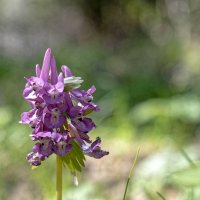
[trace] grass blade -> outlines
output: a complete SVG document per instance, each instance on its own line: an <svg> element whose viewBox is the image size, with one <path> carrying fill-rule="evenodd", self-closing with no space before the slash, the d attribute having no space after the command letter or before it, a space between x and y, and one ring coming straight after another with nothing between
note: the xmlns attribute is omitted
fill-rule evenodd
<svg viewBox="0 0 200 200"><path fill-rule="evenodd" d="M136 154L135 158L130 171L129 174L127 181L125 190L123 198L123 200L125 200L128 187L129 183L133 173L135 165L136 165L140 151L140 147L139 147Z"/></svg>
<svg viewBox="0 0 200 200"><path fill-rule="evenodd" d="M159 197L163 200L167 200L166 199L161 193L157 192L156 192Z"/></svg>

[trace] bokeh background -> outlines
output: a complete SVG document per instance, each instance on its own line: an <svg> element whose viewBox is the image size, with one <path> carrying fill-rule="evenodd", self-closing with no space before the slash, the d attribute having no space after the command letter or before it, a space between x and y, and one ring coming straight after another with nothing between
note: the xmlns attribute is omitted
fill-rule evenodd
<svg viewBox="0 0 200 200"><path fill-rule="evenodd" d="M95 101L101 106L101 112L95 114L94 118L98 128L90 133L93 139L99 135L103 140L102 148L110 151L110 155L100 160L87 158L87 163L83 173L78 175L79 187L74 187L73 178L67 169L64 170L64 200L117 200L122 199L128 174L138 147L142 148L128 191L127 200L155 200L165 198L169 200L200 200L200 166L198 161L200 156L200 10L200 2L196 0L78 0L71 1L67 0L0 0L0 7L0 200L50 200L55 199L55 159L53 155L38 168L32 171L25 158L27 153L31 151L33 144L30 138L31 128L18 124L21 112L29 110L29 105L22 99L22 93L25 83L24 76L28 77L35 74L35 65L42 62L44 53L48 47L52 48L56 58L58 70L62 64L68 65L77 76L81 76L84 80L83 88L87 88L92 84L96 85Z"/></svg>

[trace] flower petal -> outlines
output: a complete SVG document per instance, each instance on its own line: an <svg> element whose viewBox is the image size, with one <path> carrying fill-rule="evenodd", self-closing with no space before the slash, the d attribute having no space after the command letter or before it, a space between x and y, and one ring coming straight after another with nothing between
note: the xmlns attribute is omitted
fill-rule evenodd
<svg viewBox="0 0 200 200"><path fill-rule="evenodd" d="M72 72L71 71L66 65L62 65L62 67L61 68L64 75L64 77L69 77L73 76Z"/></svg>
<svg viewBox="0 0 200 200"><path fill-rule="evenodd" d="M56 65L55 57L53 55L51 58L51 74L50 72L51 76L51 82L54 86L58 81L58 75Z"/></svg>
<svg viewBox="0 0 200 200"><path fill-rule="evenodd" d="M44 58L41 72L40 77L42 79L46 82L48 81L49 73L50 69L51 55L51 50L52 49L48 48L45 54Z"/></svg>
<svg viewBox="0 0 200 200"><path fill-rule="evenodd" d="M39 64L37 64L36 67L36 75L39 79L41 72L41 70Z"/></svg>

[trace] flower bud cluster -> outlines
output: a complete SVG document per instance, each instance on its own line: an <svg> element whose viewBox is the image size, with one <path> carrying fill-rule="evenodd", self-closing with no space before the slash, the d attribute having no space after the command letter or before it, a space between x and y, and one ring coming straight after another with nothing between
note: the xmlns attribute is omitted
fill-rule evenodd
<svg viewBox="0 0 200 200"><path fill-rule="evenodd" d="M92 102L93 98L92 94L95 92L96 88L93 86L87 90L78 89L83 81L80 77L75 77L67 66L63 65L59 74L57 71L55 58L52 54L51 49L47 49L41 69L39 65L36 65L36 75L26 79L27 83L23 92L23 96L27 102L31 105L32 109L30 111L22 113L20 123L29 125L32 129L31 139L37 143L33 147L32 151L27 156L28 161L31 165L36 166L40 165L42 160L44 160L54 153L60 156L65 156L71 151L73 147L71 143L74 141L79 144L84 154L96 158L100 158L109 153L100 149L100 145L101 141L98 137L93 143L87 133L96 127L91 118L86 117L88 114L94 111L99 111L98 106Z"/></svg>

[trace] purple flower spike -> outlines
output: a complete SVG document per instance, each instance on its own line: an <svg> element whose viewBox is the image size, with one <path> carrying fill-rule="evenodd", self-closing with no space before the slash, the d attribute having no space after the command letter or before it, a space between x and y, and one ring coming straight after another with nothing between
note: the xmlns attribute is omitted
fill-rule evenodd
<svg viewBox="0 0 200 200"><path fill-rule="evenodd" d="M93 101L93 94L97 89L93 86L87 90L82 90L78 89L81 85L83 81L80 77L75 77L67 66L62 65L60 74L57 72L56 61L52 53L50 47L45 53L42 68L37 63L36 67L36 75L26 79L27 83L23 92L23 98L33 107L30 111L22 113L20 123L29 125L32 129L32 134L30 135L35 144L32 149L32 151L27 156L28 162L33 166L38 166L46 159L53 154L58 155L62 157L67 155L74 147L74 142L78 145L84 154L96 158L100 158L108 154L108 152L101 150L100 145L101 141L98 137L93 143L88 134L89 132L96 127L95 123L87 116L90 112L99 110L98 106Z"/></svg>

